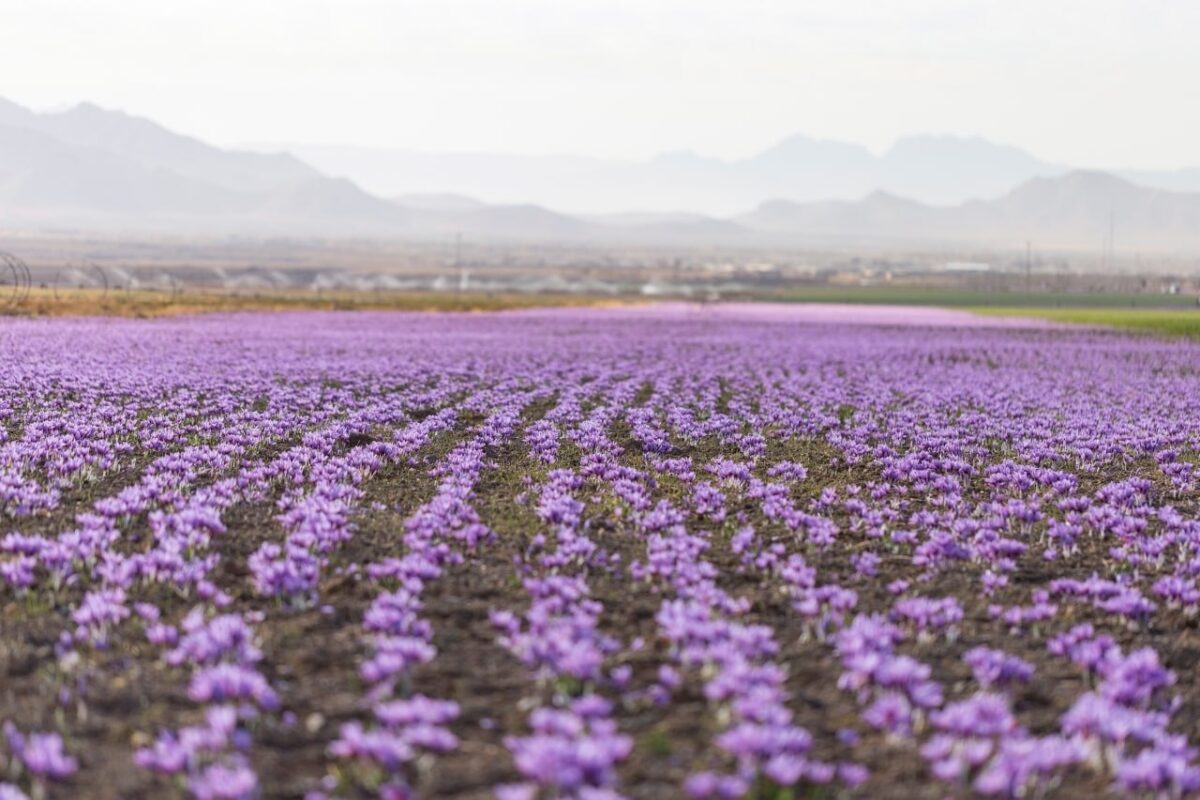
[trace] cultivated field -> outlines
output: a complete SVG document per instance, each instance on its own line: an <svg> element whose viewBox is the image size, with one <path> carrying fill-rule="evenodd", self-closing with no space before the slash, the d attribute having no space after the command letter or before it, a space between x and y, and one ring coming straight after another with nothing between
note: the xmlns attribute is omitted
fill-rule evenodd
<svg viewBox="0 0 1200 800"><path fill-rule="evenodd" d="M1200 308L1191 309L1143 308L1105 308L1099 307L1055 308L1006 307L972 308L977 313L993 316L1013 316L1028 317L1082 325L1112 327L1165 336L1200 338Z"/></svg>
<svg viewBox="0 0 1200 800"><path fill-rule="evenodd" d="M1200 344L951 311L791 306L659 306L453 314L304 312L167 317L163 319L0 319L0 693L0 798L71 798L721 798L1178 797L1200 793L1200 640L1196 612L1200 602Z"/></svg>
<svg viewBox="0 0 1200 800"><path fill-rule="evenodd" d="M229 312L260 311L490 311L542 307L597 306L630 300L558 293L410 291L298 290L224 291L195 289L179 290L151 289L125 290L104 290L88 288L58 289L34 288L17 303L0 295L0 315L58 317L97 316L147 318Z"/></svg>
<svg viewBox="0 0 1200 800"><path fill-rule="evenodd" d="M1200 338L1200 300L1193 294L1162 294L1121 292L985 291L936 286L835 286L825 285L788 288L755 296L762 299L805 304L822 303L885 305L958 308L993 317L1016 317L1035 318L1080 325L1112 327L1160 335Z"/></svg>
<svg viewBox="0 0 1200 800"><path fill-rule="evenodd" d="M1195 294L1168 294L1112 290L1096 291L1049 291L1041 289L1029 291L956 287L945 285L906 285L902 284L848 285L832 285L827 284L777 288L767 296L777 301L806 303L812 302L1015 309L1133 309L1189 311L1198 308Z"/></svg>

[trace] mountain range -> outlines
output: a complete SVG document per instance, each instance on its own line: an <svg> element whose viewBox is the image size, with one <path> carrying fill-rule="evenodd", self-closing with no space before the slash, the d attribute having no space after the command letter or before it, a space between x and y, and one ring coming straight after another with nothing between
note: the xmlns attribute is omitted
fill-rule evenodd
<svg viewBox="0 0 1200 800"><path fill-rule="evenodd" d="M390 195L406 192L455 192L499 203L531 202L575 213L618 213L633 208L659 212L685 209L720 217L739 213L768 198L781 197L796 201L851 200L879 189L932 204L953 204L972 198L995 197L1028 178L1066 173L1069 169L1045 163L1022 151L976 139L945 137L915 137L899 140L887 153L878 157L862 146L795 135L750 158L730 161L710 158L686 151L665 153L643 162L564 156L513 156L474 153L442 154L362 147L293 145L287 149L327 173L347 176L374 193Z"/></svg>
<svg viewBox="0 0 1200 800"><path fill-rule="evenodd" d="M368 194L346 179L329 178L288 153L269 154L221 149L170 131L149 120L83 103L63 112L39 114L0 99L0 213L13 224L38 227L72 227L118 229L286 230L300 224L316 224L319 229L363 227L388 220L395 210L392 204Z"/></svg>
<svg viewBox="0 0 1200 800"><path fill-rule="evenodd" d="M384 196L418 192L458 193L497 203L534 203L572 213L615 213L635 209L662 212L685 210L723 217L732 216L774 197L800 202L859 199L877 190L933 205L954 205L975 199L993 199L1034 178L1060 176L1075 170L1071 166L1046 162L1022 150L973 137L917 136L902 138L879 157L859 145L795 135L749 158L734 160L708 158L684 151L663 154L643 162L564 156L517 156L477 153L429 153L391 149L342 146L290 145L286 149L326 173L348 177L369 191ZM1174 171L1114 171L1114 175L1146 187L1200 193L1200 168Z"/></svg>
<svg viewBox="0 0 1200 800"><path fill-rule="evenodd" d="M747 160L726 161L673 152L642 163L556 156L432 155L366 148L296 147L290 152L222 149L173 132L150 120L85 104L60 112L40 114L0 99L0 229L93 230L126 233L172 232L266 236L346 236L431 238L459 234L476 239L713 246L896 245L980 245L1010 248L1032 239L1040 249L1097 249L1111 230L1122 248L1148 252L1200 253L1200 169L1152 173L1109 173L1075 170L1041 161L1018 149L969 138L911 137L877 157L860 146L795 136ZM568 214L550 208L581 209Z"/></svg>
<svg viewBox="0 0 1200 800"><path fill-rule="evenodd" d="M1031 179L995 200L974 200L950 207L931 206L883 192L874 192L857 202L833 201L810 203L771 200L735 220L748 229L783 236L802 236L813 241L853 241L887 244L957 243L961 245L975 244L1013 249L1025 241L1035 242L1041 250L1101 250L1109 234L1127 253L1131 250L1152 253L1200 251L1200 193L1182 193L1144 187L1105 172L1073 171L1057 177Z"/></svg>

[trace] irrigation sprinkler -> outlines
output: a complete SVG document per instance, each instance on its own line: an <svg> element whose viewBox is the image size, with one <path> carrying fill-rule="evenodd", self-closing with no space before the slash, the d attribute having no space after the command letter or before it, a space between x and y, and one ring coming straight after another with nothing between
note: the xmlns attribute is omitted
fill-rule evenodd
<svg viewBox="0 0 1200 800"><path fill-rule="evenodd" d="M31 290L32 282L30 270L23 260L9 253L0 252L0 308L7 310L14 309L27 299Z"/></svg>
<svg viewBox="0 0 1200 800"><path fill-rule="evenodd" d="M168 298L165 300L164 305L171 305L177 303L183 292L183 286L174 276L175 275L165 275L168 286Z"/></svg>
<svg viewBox="0 0 1200 800"><path fill-rule="evenodd" d="M53 286L53 298L57 301L61 300L60 289L73 288L79 289L88 288L100 288L101 298L106 297L110 289L110 282L106 271L97 263L88 260L80 264L69 264L65 267L61 267L56 271ZM86 285L81 282L76 285L64 286L63 275L64 270L69 268L79 275L87 275L92 281Z"/></svg>

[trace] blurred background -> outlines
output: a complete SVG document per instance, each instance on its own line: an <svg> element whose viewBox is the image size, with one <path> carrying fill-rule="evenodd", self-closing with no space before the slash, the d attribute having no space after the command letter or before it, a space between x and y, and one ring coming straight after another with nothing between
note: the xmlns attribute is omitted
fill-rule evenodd
<svg viewBox="0 0 1200 800"><path fill-rule="evenodd" d="M425 2L220 0L185 2L51 0L34 4L3 2L0 56L0 251L0 308L134 292L270 296L295 293L406 292L913 302L997 306L1195 308L1200 293L1200 104L1195 103L1200 5L1166 0L807 2L448 0Z"/></svg>

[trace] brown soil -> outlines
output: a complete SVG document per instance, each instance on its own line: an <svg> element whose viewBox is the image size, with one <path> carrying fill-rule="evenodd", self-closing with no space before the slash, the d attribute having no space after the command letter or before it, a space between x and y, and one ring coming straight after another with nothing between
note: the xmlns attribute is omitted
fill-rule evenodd
<svg viewBox="0 0 1200 800"><path fill-rule="evenodd" d="M538 524L529 507L516 502L526 476L544 469L530 460L518 434L492 454L497 465L482 475L474 505L498 537L426 589L423 616L432 623L439 656L412 676L411 690L458 701L463 712L452 728L462 743L456 752L418 762L410 777L423 798L484 798L497 783L519 780L502 737L524 732L529 709L550 699L549 690L498 643L487 614L492 608L523 609L526 602L515 561ZM24 600L6 593L0 609L0 719L17 720L23 729L60 730L82 766L75 778L51 787L51 798L182 798L180 787L133 767L129 756L164 728L197 721L199 710L185 697L186 673L161 663L160 649L145 642L139 624L121 626L106 651L88 653L77 671L65 675L52 654L56 635L69 626L69 602L80 590L69 587L53 597L44 592ZM366 482L364 509L381 502L385 510L361 513L356 536L337 555L320 591L331 612L270 607L262 625L263 671L297 720L293 726L270 714L255 723L253 757L265 798L300 798L336 766L324 751L342 723L369 717L356 669L366 651L359 624L378 589L337 569L397 555L404 517L434 492L428 469L467 434L462 428L433 440L414 463L390 468ZM1037 632L1012 633L985 613L990 603L1023 604L1052 577L1086 577L1103 566L1099 542L1065 568L1027 553L1009 585L990 599L977 595L976 565L952 566L923 584L906 558L884 560L877 581L856 580L848 558L866 543L846 532L826 551L810 549L745 505L760 533L803 553L825 582L838 581L859 591L858 612L886 611L892 604L884 584L898 578L910 579L924 597L956 596L966 611L954 640L907 641L901 649L929 665L952 700L976 690L961 655L977 643L1002 647L1036 665L1034 680L1014 695L1018 721L1034 733L1049 733L1085 685L1071 665L1046 653L1046 637L1080 622L1091 621L1126 647L1152 645L1179 679L1174 691L1184 699L1174 729L1200 740L1200 688L1194 666L1200 655L1198 621L1161 612L1148 630L1114 629L1085 605L1063 602L1059 616ZM748 621L771 625L790 676L791 710L814 737L817 757L862 762L872 770L871 781L852 796L868 798L940 798L970 795L933 782L913 743L892 743L862 723L854 699L836 686L841 667L830 643L806 637L800 620L773 582L742 572L727 543L733 524L714 527L708 559L720 568L723 589L753 599ZM633 756L620 766L622 791L639 800L678 797L680 783L691 770L724 763L710 745L718 724L696 677L691 675L669 705L618 704L615 719L637 742ZM633 667L632 689L646 688L669 655L655 640L654 615L663 597L632 583L623 570L643 553L641 541L604 502L588 506L594 540L622 559L619 569L591 572L589 585L606 610L600 626L628 646L612 660ZM244 560L264 541L282 538L272 504L235 506L226 516L229 532L218 542L223 561L214 578L243 610L263 606L250 585ZM772 442L762 468L785 458L808 463L811 475L797 499L826 486L868 481L862 469L836 463L829 448L813 442ZM1068 773L1050 796L1068 798L1106 797L1108 780L1080 769ZM158 599L174 621L186 613L194 601L162 591ZM630 463L645 467L636 445L618 424L615 431ZM728 453L711 441L689 448L698 461ZM838 743L837 731L856 730L861 742L851 749ZM91 489L104 493L130 480L116 474ZM801 797L832 797L849 793L824 787ZM681 487L663 478L658 493L669 497ZM627 648L639 636L648 644L639 651ZM543 402L528 415L530 421L546 409ZM564 444L561 458L571 460L571 448Z"/></svg>

